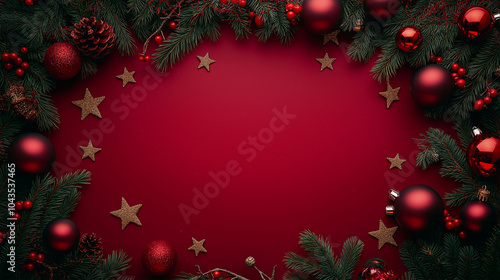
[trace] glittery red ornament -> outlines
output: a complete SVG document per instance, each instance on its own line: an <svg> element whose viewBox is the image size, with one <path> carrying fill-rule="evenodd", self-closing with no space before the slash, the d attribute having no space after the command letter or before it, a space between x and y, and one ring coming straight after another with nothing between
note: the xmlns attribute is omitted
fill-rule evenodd
<svg viewBox="0 0 500 280"><path fill-rule="evenodd" d="M476 234L484 234L489 232L492 228L495 223L496 219L496 214L492 206L488 203L478 201L469 202L464 205L461 211L461 217L463 226L470 232Z"/></svg>
<svg viewBox="0 0 500 280"><path fill-rule="evenodd" d="M397 278L395 273L391 270L387 269L385 261L381 259L371 259L365 263L364 268L358 275L358 280L396 280Z"/></svg>
<svg viewBox="0 0 500 280"><path fill-rule="evenodd" d="M337 28L341 21L342 17L343 9L341 0L304 0L302 6L302 18L307 29L311 32L317 34L325 34L330 32Z"/></svg>
<svg viewBox="0 0 500 280"><path fill-rule="evenodd" d="M16 168L30 174L36 174L49 171L55 159L55 151L51 142L43 135L36 133L26 133L17 137L12 143L9 150L9 155L11 162L15 163Z"/></svg>
<svg viewBox="0 0 500 280"><path fill-rule="evenodd" d="M145 270L149 273L155 276L165 276L173 269L176 264L177 260L177 255L175 250L173 246L169 243L163 240L157 240L148 244L144 249L141 258L142 263Z"/></svg>
<svg viewBox="0 0 500 280"><path fill-rule="evenodd" d="M440 105L447 101L452 95L454 88L454 81L449 71L440 65L432 64L420 68L413 76L411 83L411 93L415 101L421 106L430 107Z"/></svg>
<svg viewBox="0 0 500 280"><path fill-rule="evenodd" d="M401 50L405 52L413 52L417 50L420 46L423 40L423 37L421 31L417 28L412 26L408 26L400 29L397 34L395 39L397 47Z"/></svg>
<svg viewBox="0 0 500 280"><path fill-rule="evenodd" d="M78 243L80 236L79 230L75 223L68 219L59 218L51 221L44 229L43 238L47 245L52 249L59 252L65 252L70 250L74 248Z"/></svg>
<svg viewBox="0 0 500 280"><path fill-rule="evenodd" d="M413 185L401 191L395 200L394 205L394 215L399 225L403 228L413 232L421 232L439 225L442 219L444 208L443 200L435 190L425 185Z"/></svg>
<svg viewBox="0 0 500 280"><path fill-rule="evenodd" d="M365 9L367 14L376 20L386 20L392 17L396 13L400 6L401 2L400 0L364 0L365 5Z"/></svg>
<svg viewBox="0 0 500 280"><path fill-rule="evenodd" d="M469 145L467 151L467 161L469 166L473 172L477 174L485 177L489 177L495 175L498 171L499 167L500 151L500 138L496 136L485 133L482 133L482 131L476 127L473 127L473 133L474 137L472 141Z"/></svg>
<svg viewBox="0 0 500 280"><path fill-rule="evenodd" d="M76 47L70 44L65 42L56 43L48 48L45 54L44 63L45 67L49 73L51 75L57 79L63 80L72 78L78 74L81 68L82 64L82 60L79 52Z"/></svg>
<svg viewBox="0 0 500 280"><path fill-rule="evenodd" d="M484 39L490 35L494 28L495 19L491 11L484 7L480 6L472 6L467 9L460 15L457 23L459 31L462 35L469 39Z"/></svg>

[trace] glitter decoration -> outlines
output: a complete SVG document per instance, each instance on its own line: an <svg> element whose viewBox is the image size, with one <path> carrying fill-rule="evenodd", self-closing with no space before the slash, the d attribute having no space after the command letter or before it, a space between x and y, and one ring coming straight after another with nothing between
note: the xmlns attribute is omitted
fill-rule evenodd
<svg viewBox="0 0 500 280"><path fill-rule="evenodd" d="M82 121L90 114L91 114L99 118L103 118L102 117L98 108L100 104L105 98L105 96L94 98L93 97L90 92L88 88L87 88L83 99L75 101L72 101L72 104L81 108L82 109L81 114L81 121Z"/></svg>
<svg viewBox="0 0 500 280"><path fill-rule="evenodd" d="M398 152L398 154L393 158L387 157L387 159L391 164L389 169L398 168L400 170L402 170L402 163L403 165L406 161L405 159L401 159Z"/></svg>
<svg viewBox="0 0 500 280"><path fill-rule="evenodd" d="M187 249L195 252L195 256L199 256L197 255L201 252L206 253L207 251L203 246L205 239L200 240L202 241L197 241L196 239L192 237L192 241L193 245Z"/></svg>
<svg viewBox="0 0 500 280"><path fill-rule="evenodd" d="M369 232L369 235L378 239L378 249L380 250L386 243L391 244L395 246L398 246L396 242L393 237L393 236L398 228L398 226L387 228L381 219L379 222L379 230Z"/></svg>
<svg viewBox="0 0 500 280"><path fill-rule="evenodd" d="M398 101L399 99L398 95L400 88L400 87L394 89L389 85L391 84L387 83L387 91L378 93L385 98L386 98L386 108L389 109L389 108L394 101Z"/></svg>
<svg viewBox="0 0 500 280"><path fill-rule="evenodd" d="M199 69L203 67L205 67L207 71L210 71L210 64L215 63L216 61L209 58L209 53L207 52L204 57L200 56L197 56L200 61L198 68Z"/></svg>
<svg viewBox="0 0 500 280"><path fill-rule="evenodd" d="M122 229L123 231L127 226L131 222L137 225L142 226L142 224L137 216L138 211L139 211L142 206L142 204L138 204L130 207L126 200L122 196L121 207L119 210L117 210L110 212L110 214L121 219L121 223Z"/></svg>
<svg viewBox="0 0 500 280"><path fill-rule="evenodd" d="M88 157L93 161L95 162L95 154L103 149L94 147L91 140L89 140L89 142L87 146L80 146L84 153L83 154L82 159L84 159Z"/></svg>
<svg viewBox="0 0 500 280"><path fill-rule="evenodd" d="M72 78L78 74L82 66L82 60L79 52L76 47L70 44L65 42L56 43L49 47L45 53L44 62L45 67L50 75L57 79L64 80Z"/></svg>
<svg viewBox="0 0 500 280"><path fill-rule="evenodd" d="M175 266L177 262L177 256L176 252L174 248L171 244L166 241L162 240L155 240L157 241L150 242L144 249L141 257L141 261L145 270L149 273L154 276L164 276L168 274Z"/></svg>
<svg viewBox="0 0 500 280"><path fill-rule="evenodd" d="M122 87L124 87L129 83L136 83L135 79L133 77L135 73L135 71L133 71L129 72L125 66L124 69L124 73L120 75L116 76L117 78L122 80Z"/></svg>
<svg viewBox="0 0 500 280"><path fill-rule="evenodd" d="M316 58L316 59L320 64L321 62L321 67L320 71L322 71L326 68L333 70L333 68L332 63L337 59L335 58L330 58L328 54L329 53L325 53L324 57L322 58Z"/></svg>

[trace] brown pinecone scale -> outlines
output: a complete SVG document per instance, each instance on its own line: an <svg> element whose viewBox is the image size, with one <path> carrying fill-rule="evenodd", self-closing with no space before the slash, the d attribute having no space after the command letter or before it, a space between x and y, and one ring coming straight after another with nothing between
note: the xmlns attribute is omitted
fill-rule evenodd
<svg viewBox="0 0 500 280"><path fill-rule="evenodd" d="M89 234L86 233L81 236L79 244L79 251L87 255L87 257L101 257L103 249L102 245L101 238L97 238L95 233Z"/></svg>
<svg viewBox="0 0 500 280"><path fill-rule="evenodd" d="M113 29L109 24L102 20L98 20L93 16L89 18L82 18L79 22L74 24L74 28L71 33L71 36L75 45L84 55L97 59L102 58L111 52L115 44L115 34Z"/></svg>

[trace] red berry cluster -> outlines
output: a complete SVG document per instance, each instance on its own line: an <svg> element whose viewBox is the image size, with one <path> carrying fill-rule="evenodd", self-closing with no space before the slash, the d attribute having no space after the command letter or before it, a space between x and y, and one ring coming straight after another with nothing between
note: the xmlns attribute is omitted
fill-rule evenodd
<svg viewBox="0 0 500 280"><path fill-rule="evenodd" d="M488 94L482 99L477 100L474 104L474 108L477 112L478 111L484 108L485 104L487 105L491 103L493 101L492 98L494 98L498 95L498 91L497 90L493 88L489 88L486 92Z"/></svg>
<svg viewBox="0 0 500 280"><path fill-rule="evenodd" d="M14 68L14 65L17 65L18 68L16 68L15 73L18 77L20 77L24 76L25 72L29 67L30 66L28 62L23 62L23 60L16 52L8 53L4 52L1 56L1 59L4 63L4 67L6 70L10 70ZM28 51L27 47L23 47L19 50L21 54L26 54Z"/></svg>
<svg viewBox="0 0 500 280"><path fill-rule="evenodd" d="M451 67L453 72L452 71L452 76L454 80L456 85L460 88L464 88L466 86L466 82L465 81L462 77L464 77L466 73L466 71L464 68L460 68L460 67L457 63L453 63Z"/></svg>
<svg viewBox="0 0 500 280"><path fill-rule="evenodd" d="M461 224L461 220L459 219L452 219L454 218L450 215L449 215L447 210L444 210L444 219L443 219L446 229L451 231L452 230L459 230ZM458 234L461 239L465 239L466 238L466 234L465 231L461 230L457 232L459 233Z"/></svg>
<svg viewBox="0 0 500 280"><path fill-rule="evenodd" d="M28 254L28 260L31 262L23 265L21 269L24 270L28 271L32 271L36 268L35 267L34 263L43 263L45 259L45 255L40 253L38 255L36 252L32 252Z"/></svg>
<svg viewBox="0 0 500 280"><path fill-rule="evenodd" d="M297 23L296 18L297 15L301 13L302 9L302 7L298 4L291 3L287 3L285 7L287 12L286 13L287 18L289 19L292 25L294 25Z"/></svg>
<svg viewBox="0 0 500 280"><path fill-rule="evenodd" d="M149 57L151 56L147 56L147 55L145 56L139 56L139 61L142 62L149 62L151 58Z"/></svg>
<svg viewBox="0 0 500 280"><path fill-rule="evenodd" d="M36 2L39 0L19 0L19 2L23 2L28 6L33 6L34 2Z"/></svg>
<svg viewBox="0 0 500 280"><path fill-rule="evenodd" d="M255 17L254 21L257 27L260 27L264 25L264 21L262 16L260 15L256 16L256 13L253 11L252 11L248 13L248 15L250 18L254 18Z"/></svg>
<svg viewBox="0 0 500 280"><path fill-rule="evenodd" d="M241 7L245 7L247 3L246 0L231 0L232 4L237 5L239 5ZM229 0L220 0L220 1L224 6L224 4L228 4L229 2Z"/></svg>
<svg viewBox="0 0 500 280"><path fill-rule="evenodd" d="M31 201L28 200L23 202L21 201L16 201L15 204L15 210L18 211L11 216L16 220L14 221L19 221L19 220L21 217L20 213L18 213L18 212L23 210L23 209L27 210L31 209L33 205Z"/></svg>
<svg viewBox="0 0 500 280"><path fill-rule="evenodd" d="M0 233L0 244L3 243L4 239L4 237L5 237L7 236L3 234L5 233L1 232Z"/></svg>
<svg viewBox="0 0 500 280"><path fill-rule="evenodd" d="M430 55L430 61L432 62L441 63L443 60L444 59L440 56Z"/></svg>

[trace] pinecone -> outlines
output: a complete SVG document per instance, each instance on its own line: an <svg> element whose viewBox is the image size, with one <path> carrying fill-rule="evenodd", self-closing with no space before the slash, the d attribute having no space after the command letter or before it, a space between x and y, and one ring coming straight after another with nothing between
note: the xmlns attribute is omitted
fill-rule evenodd
<svg viewBox="0 0 500 280"><path fill-rule="evenodd" d="M84 55L97 59L102 58L111 52L115 44L115 36L113 28L109 24L102 20L97 20L93 15L92 17L81 19L79 23L75 23L73 31L71 32L71 36L75 45Z"/></svg>
<svg viewBox="0 0 500 280"><path fill-rule="evenodd" d="M96 233L88 234L86 233L81 236L79 244L79 248L80 252L85 253L87 257L91 258L94 257L98 258L102 256L103 247L102 246L101 238L97 238L95 234Z"/></svg>
<svg viewBox="0 0 500 280"><path fill-rule="evenodd" d="M10 99L10 103L13 107L13 108L16 113L21 115L28 120L34 120L37 116L37 109L36 111L37 104L35 95L37 94L33 91L31 92L32 96L30 99L26 97L25 89L22 84L17 83L13 83L10 87L8 91L4 95Z"/></svg>

